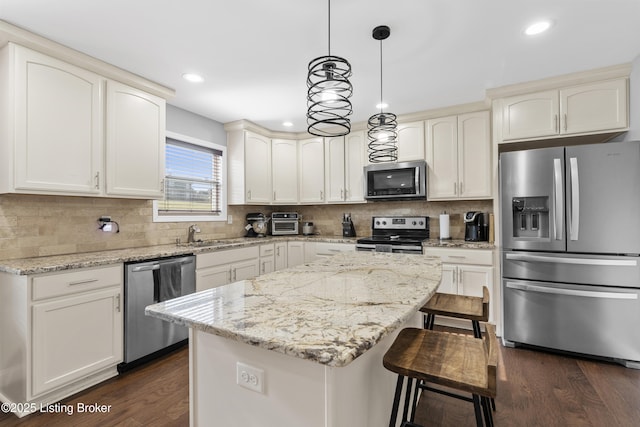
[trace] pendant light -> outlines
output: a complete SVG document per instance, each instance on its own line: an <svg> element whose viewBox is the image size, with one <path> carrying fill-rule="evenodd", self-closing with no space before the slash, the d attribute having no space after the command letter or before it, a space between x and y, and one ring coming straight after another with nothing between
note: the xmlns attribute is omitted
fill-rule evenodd
<svg viewBox="0 0 640 427"><path fill-rule="evenodd" d="M371 116L368 120L369 158L370 163L391 162L397 161L397 117L394 113L383 112L382 83L382 41L388 38L390 34L390 30L388 26L379 26L373 29L372 35L374 39L380 41L380 112Z"/></svg>
<svg viewBox="0 0 640 427"><path fill-rule="evenodd" d="M328 137L343 136L349 133L351 128L349 117L352 113L352 106L349 100L353 90L349 78L351 74L351 66L347 60L341 57L331 55L330 19L331 9L329 0L328 39L328 55L316 58L309 62L307 82L307 105L308 109L307 114L308 133L317 136Z"/></svg>

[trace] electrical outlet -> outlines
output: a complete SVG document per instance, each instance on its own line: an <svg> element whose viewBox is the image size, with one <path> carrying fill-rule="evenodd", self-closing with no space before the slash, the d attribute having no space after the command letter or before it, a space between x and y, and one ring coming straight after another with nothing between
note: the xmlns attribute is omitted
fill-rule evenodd
<svg viewBox="0 0 640 427"><path fill-rule="evenodd" d="M228 224L232 224L233 223L233 219L232 215L228 215L227 222Z"/></svg>
<svg viewBox="0 0 640 427"><path fill-rule="evenodd" d="M237 362L237 384L245 388L264 394L265 381L264 378L264 370L239 362Z"/></svg>

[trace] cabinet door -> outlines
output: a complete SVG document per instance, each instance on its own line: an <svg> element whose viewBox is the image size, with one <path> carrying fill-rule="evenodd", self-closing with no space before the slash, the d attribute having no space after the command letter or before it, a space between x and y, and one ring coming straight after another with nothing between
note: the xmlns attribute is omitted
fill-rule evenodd
<svg viewBox="0 0 640 427"><path fill-rule="evenodd" d="M436 292L451 294L456 294L458 293L456 277L457 273L457 268L454 266L446 264L442 264L442 276L440 284Z"/></svg>
<svg viewBox="0 0 640 427"><path fill-rule="evenodd" d="M367 143L365 131L357 131L349 133L345 138L345 147L344 151L345 161L345 201L350 202L360 202L364 201L364 174L363 169L366 159Z"/></svg>
<svg viewBox="0 0 640 427"><path fill-rule="evenodd" d="M502 136L503 140L507 140L522 139L554 135L558 134L559 109L558 90L547 91L505 98L502 101L502 117L503 123Z"/></svg>
<svg viewBox="0 0 640 427"><path fill-rule="evenodd" d="M345 198L345 141L344 137L334 137L332 138L325 138L325 178L326 200L329 202L343 202Z"/></svg>
<svg viewBox="0 0 640 427"><path fill-rule="evenodd" d="M565 134L584 133L628 128L627 80L623 78L614 80L582 85L560 90L560 110L562 114L562 120L561 133Z"/></svg>
<svg viewBox="0 0 640 427"><path fill-rule="evenodd" d="M107 86L106 168L106 193L110 195L150 198L162 198L164 176L165 154L166 104L164 99L141 91L115 81L108 81Z"/></svg>
<svg viewBox="0 0 640 427"><path fill-rule="evenodd" d="M271 140L265 137L251 132L245 132L245 162L244 166L245 170L246 194L246 202L251 204L260 203L270 203L272 195L271 188Z"/></svg>
<svg viewBox="0 0 640 427"><path fill-rule="evenodd" d="M493 267L458 265L458 293L462 295L475 296L483 296L482 287L487 286L490 297L490 312L489 321L493 323L493 306L498 303L493 299Z"/></svg>
<svg viewBox="0 0 640 427"><path fill-rule="evenodd" d="M260 264L259 266L260 274L264 274L269 273L275 271L275 256L269 256L267 257L260 257Z"/></svg>
<svg viewBox="0 0 640 427"><path fill-rule="evenodd" d="M279 270L282 269L287 268L287 243L282 242L280 243L275 243L275 270Z"/></svg>
<svg viewBox="0 0 640 427"><path fill-rule="evenodd" d="M32 308L33 317L31 358L32 368L31 397L36 396L92 374L106 367L122 362L123 330L121 305L122 303L120 287L85 294L34 304Z"/></svg>
<svg viewBox="0 0 640 427"><path fill-rule="evenodd" d="M102 95L103 79L97 75L66 63L16 45L9 45L14 53L14 79L15 101L14 134L15 140L14 189L43 192L96 195L101 192L101 177L103 117Z"/></svg>
<svg viewBox="0 0 640 427"><path fill-rule="evenodd" d="M238 262L232 265L232 282L248 279L254 278L258 276L260 271L259 266L259 259L257 258L247 260Z"/></svg>
<svg viewBox="0 0 640 427"><path fill-rule="evenodd" d="M288 242L287 249L287 266L292 267L297 265L304 264L305 260L305 246L304 242Z"/></svg>
<svg viewBox="0 0 640 427"><path fill-rule="evenodd" d="M413 122L398 125L398 136L397 140L398 150L398 161L419 160L425 160L425 146L424 123L420 121L418 122Z"/></svg>
<svg viewBox="0 0 640 427"><path fill-rule="evenodd" d="M431 200L457 198L459 194L458 175L458 151L457 147L458 135L457 116L450 116L442 118L429 120L426 122L427 138L427 155L426 157L428 169L427 184L427 197Z"/></svg>
<svg viewBox="0 0 640 427"><path fill-rule="evenodd" d="M300 203L321 203L325 201L324 162L324 147L323 138L312 138L299 141L299 161L298 165L300 184L299 188L300 192Z"/></svg>
<svg viewBox="0 0 640 427"><path fill-rule="evenodd" d="M298 181L297 158L297 142L293 140L272 139L272 154L273 203L298 203Z"/></svg>
<svg viewBox="0 0 640 427"><path fill-rule="evenodd" d="M458 176L459 198L470 198L491 197L491 147L489 111L482 111L458 116Z"/></svg>
<svg viewBox="0 0 640 427"><path fill-rule="evenodd" d="M220 286L225 285L231 282L232 275L231 274L231 267L228 263L223 265L203 268L196 271L196 291L200 291Z"/></svg>

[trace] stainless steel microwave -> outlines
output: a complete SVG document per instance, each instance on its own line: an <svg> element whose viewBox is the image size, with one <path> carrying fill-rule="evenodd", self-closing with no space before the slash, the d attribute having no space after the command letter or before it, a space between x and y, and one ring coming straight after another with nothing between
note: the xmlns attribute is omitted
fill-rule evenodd
<svg viewBox="0 0 640 427"><path fill-rule="evenodd" d="M364 167L365 199L370 200L396 200L419 199L426 199L426 161L407 161L409 162L387 163L372 164Z"/></svg>

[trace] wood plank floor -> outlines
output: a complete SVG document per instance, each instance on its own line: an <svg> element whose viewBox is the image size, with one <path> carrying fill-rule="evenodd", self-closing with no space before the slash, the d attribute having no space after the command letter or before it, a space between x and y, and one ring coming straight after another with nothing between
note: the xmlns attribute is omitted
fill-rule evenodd
<svg viewBox="0 0 640 427"><path fill-rule="evenodd" d="M520 348L513 349L500 346L497 406L495 426L558 426L627 427L640 425L640 371L625 368L615 364L583 359ZM19 419L11 414L0 413L0 427L25 426L128 426L188 426L188 349L184 347L164 358L126 373L67 399L62 403L75 406L79 403L89 404L93 403L113 405L109 414L56 414L38 413ZM420 403L416 420L426 426L452 426L459 427L475 425L472 404L430 393Z"/></svg>

